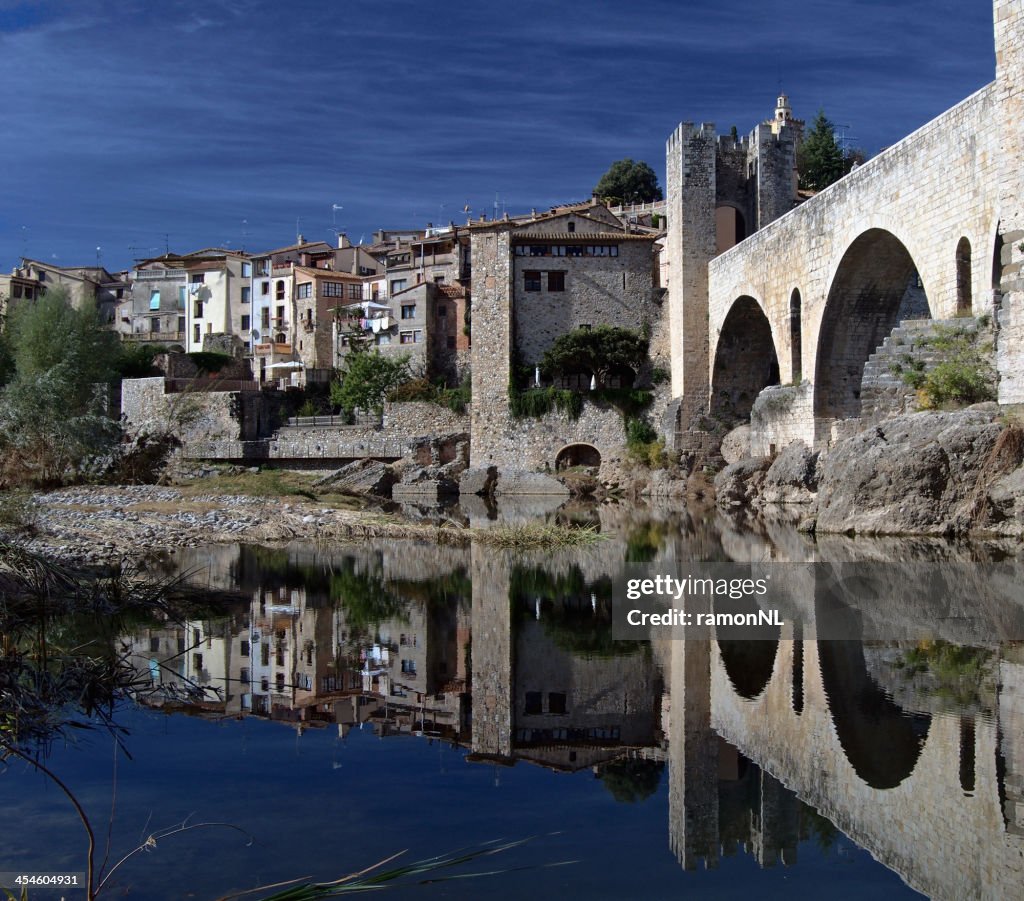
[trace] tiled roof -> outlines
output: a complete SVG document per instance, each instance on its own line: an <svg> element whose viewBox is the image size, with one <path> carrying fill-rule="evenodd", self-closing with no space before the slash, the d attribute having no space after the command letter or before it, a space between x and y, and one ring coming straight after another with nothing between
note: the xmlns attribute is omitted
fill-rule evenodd
<svg viewBox="0 0 1024 901"><path fill-rule="evenodd" d="M252 255L258 257L269 256L285 252L305 250L316 247L321 248L326 248L332 250L331 245L321 241L309 242L299 243L284 247L278 248Z"/></svg>
<svg viewBox="0 0 1024 901"><path fill-rule="evenodd" d="M320 278L324 277L362 283L362 277L346 272L314 267L310 267L294 266L294 271L296 274L301 273L314 277Z"/></svg>
<svg viewBox="0 0 1024 901"><path fill-rule="evenodd" d="M654 241L658 236L654 234L642 234L619 232L578 233L580 232L550 234L542 233L520 232L512 236L513 241L517 243L536 242L550 242L554 241L563 242L587 243L625 241Z"/></svg>
<svg viewBox="0 0 1024 901"><path fill-rule="evenodd" d="M458 298L464 298L466 294L464 287L460 286L442 284L437 286L438 291L444 296L455 299Z"/></svg>

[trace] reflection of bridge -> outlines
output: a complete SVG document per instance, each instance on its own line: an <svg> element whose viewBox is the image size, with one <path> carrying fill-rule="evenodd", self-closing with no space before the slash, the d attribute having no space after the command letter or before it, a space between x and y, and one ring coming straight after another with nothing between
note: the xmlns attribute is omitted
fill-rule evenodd
<svg viewBox="0 0 1024 901"><path fill-rule="evenodd" d="M798 207L792 207L792 126L752 134L743 172L731 171L738 150L728 138L717 139L713 126L681 125L668 140L670 299L673 321L673 390L696 410L723 405L745 414L760 391L770 384L803 382L769 428L773 440L827 441L832 420L859 416L862 372L868 357L903 318L997 314L1001 402L1016 402L1024 398L1021 358L1022 346L1021 236L1024 231L1024 141L1020 125L1024 108L1024 9L1019 0L994 0L997 69L995 81ZM746 202L751 236L715 258L715 208L741 208ZM927 308L908 287L923 286Z"/></svg>
<svg viewBox="0 0 1024 901"><path fill-rule="evenodd" d="M796 642L784 633L782 641L769 644L770 666L762 668L762 684L750 686L746 673L741 680L717 643L674 641L671 660L673 713L671 733L670 834L681 863L689 867L701 859L713 864L718 854L718 770L719 736L737 748L918 889L936 897L1017 897L1024 879L1024 842L1015 774L1023 769L1018 740L1024 708L1021 704L1022 668L1003 663L998 721L906 713L886 697L868 673L859 642ZM763 796L762 824L781 821L777 793ZM773 839L785 843L789 834ZM746 683L741 695L736 683Z"/></svg>

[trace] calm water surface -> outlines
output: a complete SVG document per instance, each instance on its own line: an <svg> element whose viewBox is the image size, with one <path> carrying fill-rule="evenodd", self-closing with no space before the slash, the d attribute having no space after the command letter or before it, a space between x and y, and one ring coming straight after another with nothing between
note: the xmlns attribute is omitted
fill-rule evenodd
<svg viewBox="0 0 1024 901"><path fill-rule="evenodd" d="M721 518L605 508L549 514L597 522L609 541L569 552L529 554L395 542L346 547L221 547L184 552L166 567L239 597L222 615L187 623L141 623L120 639L138 674L138 691L119 711L129 758L101 731L52 749L46 761L83 801L104 844L112 805L111 858L116 860L155 831L181 823L222 823L163 838L120 868L104 894L150 899L211 898L293 877L336 878L403 850L411 861L492 841L533 840L450 872L501 874L394 888L391 896L425 898L591 897L596 898L903 897L1024 897L1024 654L1012 642L967 648L944 642L812 642L784 633L776 643L614 642L610 626L611 579L622 563L693 560L996 559L1006 549L811 539L782 524L738 525ZM25 765L11 764L0 775L0 870L83 870L83 834L62 793Z"/></svg>

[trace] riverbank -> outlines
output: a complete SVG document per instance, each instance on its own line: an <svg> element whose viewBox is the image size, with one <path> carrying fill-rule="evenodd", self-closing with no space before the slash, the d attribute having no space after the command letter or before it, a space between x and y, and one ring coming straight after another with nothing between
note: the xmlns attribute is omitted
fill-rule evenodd
<svg viewBox="0 0 1024 901"><path fill-rule="evenodd" d="M144 556L174 553L177 549L217 543L247 542L266 544L298 539L344 541L374 538L420 538L442 543L469 541L468 529L452 521L438 525L414 522L360 502L358 498L332 497L305 497L299 494L263 495L218 492L200 483L176 487L154 486L79 486L31 495L22 505L23 521L16 534L27 548L68 562L90 564L111 562L126 556Z"/></svg>

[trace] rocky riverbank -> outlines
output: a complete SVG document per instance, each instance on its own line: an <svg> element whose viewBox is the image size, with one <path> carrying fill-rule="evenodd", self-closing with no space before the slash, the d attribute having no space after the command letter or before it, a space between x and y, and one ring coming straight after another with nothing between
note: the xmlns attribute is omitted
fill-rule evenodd
<svg viewBox="0 0 1024 901"><path fill-rule="evenodd" d="M342 541L377 537L422 538L438 541L465 541L464 528L452 522L440 526L414 522L374 509L347 509L298 496L266 497L216 493L204 494L173 487L154 486L78 487L33 495L24 505L18 539L29 548L70 563L102 563L174 552L180 548L228 542L274 543L298 539Z"/></svg>
<svg viewBox="0 0 1024 901"><path fill-rule="evenodd" d="M715 478L716 500L721 508L787 506L807 530L833 534L953 536L971 534L1024 538L1024 430L1008 421L996 404L981 404L959 411L917 413L891 418L840 440L826 452L813 452L800 442L789 445L775 458L744 458L731 463Z"/></svg>

